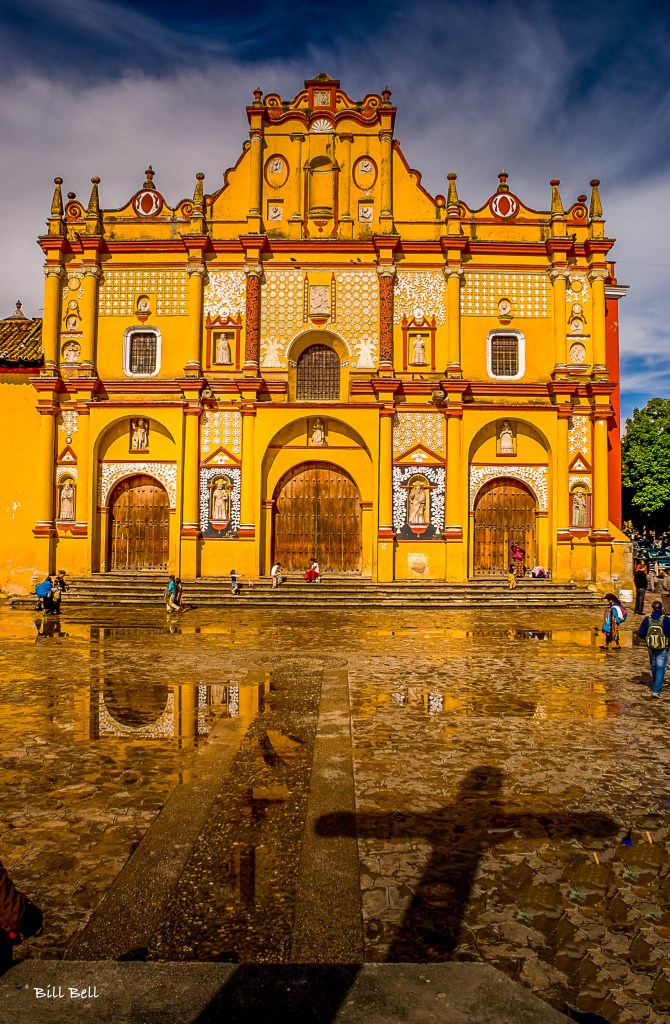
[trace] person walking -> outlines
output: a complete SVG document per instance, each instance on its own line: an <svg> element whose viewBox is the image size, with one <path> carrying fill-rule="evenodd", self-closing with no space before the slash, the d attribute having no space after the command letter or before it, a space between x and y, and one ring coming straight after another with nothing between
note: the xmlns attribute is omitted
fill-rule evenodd
<svg viewBox="0 0 670 1024"><path fill-rule="evenodd" d="M670 574L666 572L662 572L660 575L661 596L663 611L665 615L670 615Z"/></svg>
<svg viewBox="0 0 670 1024"><path fill-rule="evenodd" d="M181 579L177 578L175 581L175 603L177 604L179 612L183 612L188 609L183 600L183 585Z"/></svg>
<svg viewBox="0 0 670 1024"><path fill-rule="evenodd" d="M648 586L648 579L646 569L643 562L638 562L635 569L634 576L634 584L636 593L635 604L635 614L640 615L644 615L644 605L646 593Z"/></svg>
<svg viewBox="0 0 670 1024"><path fill-rule="evenodd" d="M609 593L604 596L607 603L602 629L605 639L604 649L608 649L613 642L617 650L620 649L619 629L619 625L626 619L627 613L620 603L616 595Z"/></svg>
<svg viewBox="0 0 670 1024"><path fill-rule="evenodd" d="M177 584L175 576L171 573L164 594L166 602L166 610L168 613L173 612L179 612L180 608L177 602Z"/></svg>
<svg viewBox="0 0 670 1024"><path fill-rule="evenodd" d="M652 601L652 609L651 614L645 617L638 631L638 636L646 640L650 662L652 678L652 697L660 699L668 660L668 651L670 644L670 618L663 614L663 607L661 601Z"/></svg>
<svg viewBox="0 0 670 1024"><path fill-rule="evenodd" d="M230 576L231 590L232 596L239 596L241 588L241 585L238 579L238 575L234 569L230 571Z"/></svg>
<svg viewBox="0 0 670 1024"><path fill-rule="evenodd" d="M279 587L284 581L284 578L281 572L281 563L278 561L272 566L271 570L272 588L275 589Z"/></svg>

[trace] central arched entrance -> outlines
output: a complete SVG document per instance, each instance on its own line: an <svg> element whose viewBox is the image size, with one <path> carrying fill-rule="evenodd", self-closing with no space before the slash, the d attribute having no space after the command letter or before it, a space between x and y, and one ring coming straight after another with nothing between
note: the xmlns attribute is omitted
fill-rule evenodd
<svg viewBox="0 0 670 1024"><path fill-rule="evenodd" d="M530 567L536 564L536 501L530 490L522 483L509 477L491 481L483 486L477 496L474 511L474 540L473 561L474 575L502 574L507 572L511 561L510 545L517 542L525 551L524 564Z"/></svg>
<svg viewBox="0 0 670 1024"><path fill-rule="evenodd" d="M169 499L164 487L153 477L138 474L124 479L117 484L110 495L109 508L108 564L112 571L147 569L167 569L169 558Z"/></svg>
<svg viewBox="0 0 670 1024"><path fill-rule="evenodd" d="M310 557L316 556L322 573L361 573L362 554L361 507L358 488L348 474L334 464L323 462L305 462L290 470L279 482L275 491L275 507L273 541L273 559L280 562L287 571L304 571L308 566Z"/></svg>

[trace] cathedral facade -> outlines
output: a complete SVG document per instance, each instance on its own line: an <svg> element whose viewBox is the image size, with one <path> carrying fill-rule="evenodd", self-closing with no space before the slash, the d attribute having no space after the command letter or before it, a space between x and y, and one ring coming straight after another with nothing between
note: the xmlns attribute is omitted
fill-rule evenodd
<svg viewBox="0 0 670 1024"><path fill-rule="evenodd" d="M0 388L13 430L7 431L2 501L8 515L0 544L0 586L25 593L35 576L63 567L72 575L169 570L185 579L226 576L231 569L255 579L279 559L287 573L301 572L315 556L324 575L350 574L382 581L432 579L455 581L507 572L512 544L523 548L525 566L543 565L556 580L583 580L609 585L623 574L626 539L621 531L619 416L618 301L626 291L615 280L596 179L587 194L564 204L556 178L548 186L546 211L529 209L501 173L494 191L475 209L459 198L456 175L448 173L446 195L429 195L394 138L395 111L389 90L354 101L329 76L319 75L291 101L257 90L247 110L250 132L237 162L211 191L196 173L192 197L170 205L151 167L137 191L121 209L104 209L97 177L85 203L56 182L46 234L38 239L46 258L43 320L16 313L0 323Z"/></svg>

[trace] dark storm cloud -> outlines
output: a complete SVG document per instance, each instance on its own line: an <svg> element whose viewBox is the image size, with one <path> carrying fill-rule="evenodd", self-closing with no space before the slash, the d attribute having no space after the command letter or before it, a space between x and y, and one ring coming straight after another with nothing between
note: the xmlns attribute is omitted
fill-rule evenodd
<svg viewBox="0 0 670 1024"><path fill-rule="evenodd" d="M550 177L559 177L565 203L587 190L590 177L600 177L608 234L617 237L618 278L633 287L621 305L622 349L630 392L670 394L668 260L663 239L670 229L668 151L670 136L670 24L665 3L563 3L435 0L325 3L302 0L250 5L239 1L196 5L170 0L154 6L98 0L0 4L0 117L4 275L0 289L0 316L20 295L33 313L41 304L40 254L33 242L47 216L53 175L62 173L68 187L86 198L91 174L100 174L103 205L118 206L140 185L148 161L157 168L159 185L171 201L191 192L195 170L205 170L209 189L219 185L224 168L235 162L247 130L244 108L255 85L292 99L305 78L326 70L355 98L390 85L398 110L397 133L408 161L423 173L423 184L433 193L445 191L445 171L456 170L460 195L474 207L484 203L497 184L496 174L504 165L514 190L532 207L547 208Z"/></svg>

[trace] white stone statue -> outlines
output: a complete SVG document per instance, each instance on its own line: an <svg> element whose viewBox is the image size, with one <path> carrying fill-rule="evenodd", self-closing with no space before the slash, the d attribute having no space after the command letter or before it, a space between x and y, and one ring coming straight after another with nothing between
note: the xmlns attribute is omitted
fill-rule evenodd
<svg viewBox="0 0 670 1024"><path fill-rule="evenodd" d="M143 451L148 449L148 425L145 419L142 418L132 421L131 450L136 451Z"/></svg>
<svg viewBox="0 0 670 1024"><path fill-rule="evenodd" d="M312 433L310 439L310 446L318 447L319 446L326 446L325 426L322 419L319 417L313 421Z"/></svg>
<svg viewBox="0 0 670 1024"><path fill-rule="evenodd" d="M216 353L216 362L225 364L232 362L231 350L229 340L226 334L222 334L217 338Z"/></svg>
<svg viewBox="0 0 670 1024"><path fill-rule="evenodd" d="M426 365L425 350L425 340L423 335L416 335L413 340L411 363L415 365Z"/></svg>
<svg viewBox="0 0 670 1024"><path fill-rule="evenodd" d="M500 433L499 442L499 450L500 454L514 454L514 436L508 420L504 420Z"/></svg>
<svg viewBox="0 0 670 1024"><path fill-rule="evenodd" d="M60 507L59 518L62 520L70 520L74 519L75 513L75 490L71 480L69 478L65 483L61 490L60 497Z"/></svg>
<svg viewBox="0 0 670 1024"><path fill-rule="evenodd" d="M425 482L420 479L416 479L409 488L408 495L408 524L425 525L429 523L428 492L426 488Z"/></svg>
<svg viewBox="0 0 670 1024"><path fill-rule="evenodd" d="M216 482L212 493L211 520L218 522L224 522L230 520L230 490L227 488L224 480L220 478Z"/></svg>
<svg viewBox="0 0 670 1024"><path fill-rule="evenodd" d="M572 526L585 527L588 525L587 520L587 496L585 491L581 488L576 488L572 493Z"/></svg>

